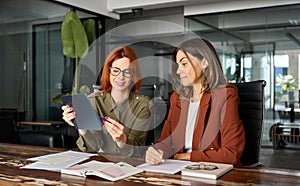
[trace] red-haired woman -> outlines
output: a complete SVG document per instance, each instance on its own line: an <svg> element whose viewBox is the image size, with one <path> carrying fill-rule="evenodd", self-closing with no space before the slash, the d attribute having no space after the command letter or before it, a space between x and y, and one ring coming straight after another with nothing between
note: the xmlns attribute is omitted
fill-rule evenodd
<svg viewBox="0 0 300 186"><path fill-rule="evenodd" d="M149 119L151 114L150 110L151 106L150 98L137 93L141 85L141 76L139 66L135 52L128 46L119 47L110 52L105 61L101 78L101 86L99 91L93 93L88 96L95 110L99 116L104 116L108 120L103 122L104 130L100 131L86 130L79 129L79 138L77 141L77 145L79 149L85 152L98 152L121 153L122 155L131 156L135 153L134 151L135 147L145 145L145 143L149 126ZM63 119L70 125L74 126L72 120L77 116L72 107L66 105L62 106L63 112Z"/></svg>

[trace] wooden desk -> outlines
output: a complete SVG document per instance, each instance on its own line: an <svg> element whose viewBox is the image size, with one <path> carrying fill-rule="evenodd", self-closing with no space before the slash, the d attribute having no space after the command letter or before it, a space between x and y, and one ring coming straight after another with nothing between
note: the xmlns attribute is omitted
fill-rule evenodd
<svg viewBox="0 0 300 186"><path fill-rule="evenodd" d="M62 121L21 121L20 124L23 125L38 125L49 126L60 125L64 125L68 124Z"/></svg>
<svg viewBox="0 0 300 186"><path fill-rule="evenodd" d="M150 182L160 183L163 185L171 184L170 185L229 185L291 185L300 185L300 171L279 169L259 168L244 168L246 167L235 168L231 171L217 180L203 180L196 178L182 178L180 174L170 175L145 172L123 180L115 182L110 182L99 178L93 177L85 178L61 174L58 172L54 172L43 170L38 170L20 169L18 168L26 164L30 163L27 158L53 153L61 152L65 149L48 148L0 143L0 185L24 185L29 183L43 185L66 185L70 186L87 185L114 185L135 186L133 185L141 186L140 182L146 185L154 185ZM124 161L125 159L117 156L111 156L114 160L112 161ZM144 160L138 159L126 159L129 163L133 162L137 163ZM108 161L107 159L101 156L97 156L92 158L102 161Z"/></svg>
<svg viewBox="0 0 300 186"><path fill-rule="evenodd" d="M281 119L288 119L291 121L289 122L294 122L295 118L295 114L297 116L299 116L300 110L300 108L296 108L295 109L294 104L293 102L292 107L291 106L287 106L278 104L275 104L274 109L274 111L278 113Z"/></svg>
<svg viewBox="0 0 300 186"><path fill-rule="evenodd" d="M300 128L300 124L291 123L287 123L281 124L277 123L279 124L274 124L271 129L272 129L272 141L274 149L279 149L280 147L280 140L287 141L285 142L296 144L300 143L300 134L299 132Z"/></svg>
<svg viewBox="0 0 300 186"><path fill-rule="evenodd" d="M20 128L24 128L24 130L42 131L48 131L49 133L49 129L51 132L52 128L55 132L58 128L62 128L67 127L68 124L66 122L62 121L20 121L20 123L19 123L22 127Z"/></svg>

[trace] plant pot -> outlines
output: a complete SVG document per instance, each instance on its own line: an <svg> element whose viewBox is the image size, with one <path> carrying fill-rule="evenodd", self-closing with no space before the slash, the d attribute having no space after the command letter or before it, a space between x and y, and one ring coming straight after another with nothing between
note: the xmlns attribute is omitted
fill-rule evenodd
<svg viewBox="0 0 300 186"><path fill-rule="evenodd" d="M294 92L288 92L288 97L289 101L294 101Z"/></svg>

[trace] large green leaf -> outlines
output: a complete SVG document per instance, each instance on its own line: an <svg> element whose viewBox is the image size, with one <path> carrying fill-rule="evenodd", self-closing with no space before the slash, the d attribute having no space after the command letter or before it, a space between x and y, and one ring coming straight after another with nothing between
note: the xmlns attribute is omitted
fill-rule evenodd
<svg viewBox="0 0 300 186"><path fill-rule="evenodd" d="M65 95L69 95L76 94L72 91L70 92L69 92L65 94L58 94L52 97L52 101L56 104L63 104L61 97Z"/></svg>
<svg viewBox="0 0 300 186"><path fill-rule="evenodd" d="M70 92L65 93L67 94L58 94L52 97L52 101L56 104L61 104L59 105L63 104L61 97L65 95L69 95L76 94L76 92L72 91ZM91 91L90 90L88 86L84 85L80 87L79 92L79 93L84 94L88 94L86 95L90 94Z"/></svg>
<svg viewBox="0 0 300 186"><path fill-rule="evenodd" d="M85 23L83 24L85 29L88 40L88 44L91 45L93 43L94 39L95 21L93 19L89 19L83 22Z"/></svg>
<svg viewBox="0 0 300 186"><path fill-rule="evenodd" d="M73 58L82 58L86 56L88 51L88 42L85 30L81 22L75 13L76 12L70 11L64 17L63 23L62 24L61 35L63 47L63 52L65 56Z"/></svg>

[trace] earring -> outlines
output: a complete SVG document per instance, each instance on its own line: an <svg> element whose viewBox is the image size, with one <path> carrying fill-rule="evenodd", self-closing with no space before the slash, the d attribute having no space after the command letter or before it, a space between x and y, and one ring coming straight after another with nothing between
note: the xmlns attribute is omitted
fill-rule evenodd
<svg viewBox="0 0 300 186"><path fill-rule="evenodd" d="M209 65L207 61L205 60L202 64L202 69L206 69L208 65Z"/></svg>

